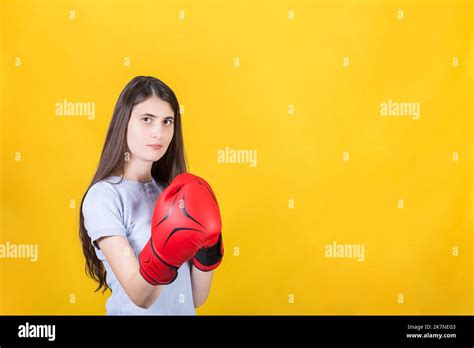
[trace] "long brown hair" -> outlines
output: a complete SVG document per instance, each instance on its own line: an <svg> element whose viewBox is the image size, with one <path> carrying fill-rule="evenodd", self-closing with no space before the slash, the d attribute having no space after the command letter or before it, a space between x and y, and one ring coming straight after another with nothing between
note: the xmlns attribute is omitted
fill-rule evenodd
<svg viewBox="0 0 474 348"><path fill-rule="evenodd" d="M106 282L106 271L102 263L98 258L84 224L82 209L84 199L91 186L108 176L120 171L123 179L123 172L125 161L125 154L130 153L126 139L127 129L133 106L152 96L156 96L170 104L175 117L173 138L164 156L152 164L151 174L155 181L165 187L178 175L186 171L186 162L184 150L179 103L173 91L163 82L156 78L148 76L137 76L130 81L122 91L116 103L108 130L97 170L82 199L80 209L79 236L86 261L85 268L86 274L99 283L97 291L103 288L103 293L109 288Z"/></svg>

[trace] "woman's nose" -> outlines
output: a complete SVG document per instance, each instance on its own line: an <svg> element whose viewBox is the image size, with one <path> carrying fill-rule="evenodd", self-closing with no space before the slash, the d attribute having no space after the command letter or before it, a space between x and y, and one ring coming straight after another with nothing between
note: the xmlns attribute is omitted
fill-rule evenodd
<svg viewBox="0 0 474 348"><path fill-rule="evenodd" d="M155 138L161 138L162 132L161 127L159 126L152 128L152 137Z"/></svg>

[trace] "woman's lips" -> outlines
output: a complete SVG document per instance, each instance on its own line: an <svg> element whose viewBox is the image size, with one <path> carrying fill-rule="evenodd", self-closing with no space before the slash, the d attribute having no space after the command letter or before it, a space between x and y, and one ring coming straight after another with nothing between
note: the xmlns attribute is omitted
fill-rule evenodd
<svg viewBox="0 0 474 348"><path fill-rule="evenodd" d="M154 149L161 149L162 147L162 145L146 145Z"/></svg>

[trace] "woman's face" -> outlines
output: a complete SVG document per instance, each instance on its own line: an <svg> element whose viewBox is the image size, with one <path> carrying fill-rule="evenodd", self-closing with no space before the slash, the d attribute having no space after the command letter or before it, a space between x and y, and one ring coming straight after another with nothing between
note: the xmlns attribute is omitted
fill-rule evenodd
<svg viewBox="0 0 474 348"><path fill-rule="evenodd" d="M131 157L135 159L139 159L152 162L159 160L166 152L174 134L174 113L169 103L157 97L153 96L133 107L130 119L128 124L127 137L127 143L131 153ZM160 149L149 146L158 144L162 145Z"/></svg>

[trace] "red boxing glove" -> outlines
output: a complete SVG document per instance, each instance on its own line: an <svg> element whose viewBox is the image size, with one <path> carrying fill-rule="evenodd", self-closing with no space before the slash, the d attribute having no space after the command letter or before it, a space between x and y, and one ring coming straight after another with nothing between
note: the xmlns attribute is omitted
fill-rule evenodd
<svg viewBox="0 0 474 348"><path fill-rule="evenodd" d="M222 238L222 233L220 233L219 237L217 242L211 246L207 248L203 248L197 251L197 252L193 258L192 261L195 267L196 267L202 271L207 271L205 272L211 271L217 268L220 264L222 260L224 253Z"/></svg>
<svg viewBox="0 0 474 348"><path fill-rule="evenodd" d="M222 234L220 231L217 241L215 238L209 239L201 249L197 251L192 260L194 266L201 270L206 272L211 271L215 269L221 264L224 253L222 238ZM215 201L216 205L218 206L217 200L213 191L209 184L203 179L199 177L196 177L197 181L204 186L208 190Z"/></svg>
<svg viewBox="0 0 474 348"><path fill-rule="evenodd" d="M188 173L184 173L177 176L166 189L162 192L155 205L152 218L152 226L151 237L139 255L140 273L144 279L153 285L164 285L172 283L177 277L179 268L185 262L193 257L201 247L218 242L221 229L221 220L218 205L212 192L200 181L198 177Z"/></svg>

